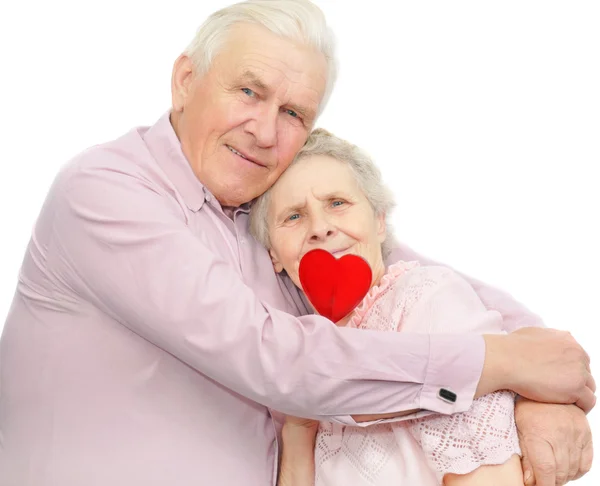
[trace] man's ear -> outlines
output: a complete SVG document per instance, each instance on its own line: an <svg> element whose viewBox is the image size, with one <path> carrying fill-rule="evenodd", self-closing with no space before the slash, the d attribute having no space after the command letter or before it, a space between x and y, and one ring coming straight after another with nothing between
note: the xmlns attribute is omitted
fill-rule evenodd
<svg viewBox="0 0 600 486"><path fill-rule="evenodd" d="M269 252L273 266L274 270L276 273L280 273L284 270L283 266L277 257L273 249L270 249Z"/></svg>
<svg viewBox="0 0 600 486"><path fill-rule="evenodd" d="M192 90L192 82L194 78L194 68L191 60L187 55L183 54L176 59L173 67L171 84L172 96L172 103L173 111L178 112L182 112L190 93L191 88Z"/></svg>
<svg viewBox="0 0 600 486"><path fill-rule="evenodd" d="M386 217L385 213L380 215L376 216L377 222L377 232L378 240L381 244L386 239L387 233L386 221Z"/></svg>

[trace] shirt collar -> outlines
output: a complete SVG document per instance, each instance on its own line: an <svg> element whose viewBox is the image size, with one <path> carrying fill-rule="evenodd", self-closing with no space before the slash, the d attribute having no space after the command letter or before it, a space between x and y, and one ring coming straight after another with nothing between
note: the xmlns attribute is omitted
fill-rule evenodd
<svg viewBox="0 0 600 486"><path fill-rule="evenodd" d="M170 111L168 111L151 127L144 133L143 138L150 152L182 197L190 210L198 211L204 204L208 191L198 179L182 151L180 142L170 122Z"/></svg>
<svg viewBox="0 0 600 486"><path fill-rule="evenodd" d="M179 192L190 210L195 212L200 210L207 200L220 210L222 209L219 203L206 187L197 178L182 150L180 142L170 121L170 109L151 127L144 133L143 138L149 150L161 168ZM251 203L247 203L235 209L234 213L240 212L249 213Z"/></svg>

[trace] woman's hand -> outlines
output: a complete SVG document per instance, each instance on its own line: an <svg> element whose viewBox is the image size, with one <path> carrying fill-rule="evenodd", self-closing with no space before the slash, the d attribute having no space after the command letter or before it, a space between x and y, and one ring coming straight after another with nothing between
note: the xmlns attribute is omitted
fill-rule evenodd
<svg viewBox="0 0 600 486"><path fill-rule="evenodd" d="M312 433L316 434L318 428L319 422L315 420L285 415L284 429L288 430L293 431Z"/></svg>
<svg viewBox="0 0 600 486"><path fill-rule="evenodd" d="M315 473L314 458L314 448L316 436L318 430L319 422L314 420L286 415L282 431L282 459L279 473L278 486L313 486Z"/></svg>
<svg viewBox="0 0 600 486"><path fill-rule="evenodd" d="M523 457L523 468L530 478L525 481L526 486L534 485L543 486L549 485L553 486L563 485L586 474L592 466L593 452L591 429L584 412L575 405L563 405L539 403L519 397L515 409L515 416Z"/></svg>

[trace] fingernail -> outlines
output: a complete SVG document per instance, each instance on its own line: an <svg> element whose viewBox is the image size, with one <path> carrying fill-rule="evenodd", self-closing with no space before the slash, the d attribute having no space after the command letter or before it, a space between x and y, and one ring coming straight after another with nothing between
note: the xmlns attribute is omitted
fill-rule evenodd
<svg viewBox="0 0 600 486"><path fill-rule="evenodd" d="M532 474L530 470L526 470L524 474L524 482L527 483L528 483L531 478Z"/></svg>

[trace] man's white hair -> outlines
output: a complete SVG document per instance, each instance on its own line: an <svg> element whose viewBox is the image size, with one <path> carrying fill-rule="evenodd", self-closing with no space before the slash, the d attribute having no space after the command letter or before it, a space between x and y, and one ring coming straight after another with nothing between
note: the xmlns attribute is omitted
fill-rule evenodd
<svg viewBox="0 0 600 486"><path fill-rule="evenodd" d="M201 76L207 73L215 57L226 41L232 27L241 23L248 23L261 26L282 37L308 46L323 54L328 63L327 83L325 92L319 108L319 114L323 110L332 92L337 76L337 64L335 56L335 43L333 34L327 25L325 17L321 9L309 0L247 0L222 9L212 14L199 28L194 39L185 50L185 54L189 56Z"/></svg>
<svg viewBox="0 0 600 486"><path fill-rule="evenodd" d="M327 156L346 163L355 175L358 184L374 211L375 216L385 215L386 219L386 238L382 245L382 254L385 259L396 244L391 227L387 220L390 213L394 206L393 194L384 183L381 172L367 153L358 147L332 134L324 129L320 128L313 131L305 144L295 158L290 166L304 159L314 156ZM268 249L272 248L269 236L268 212L272 187L253 202L250 213L250 231L255 238Z"/></svg>

